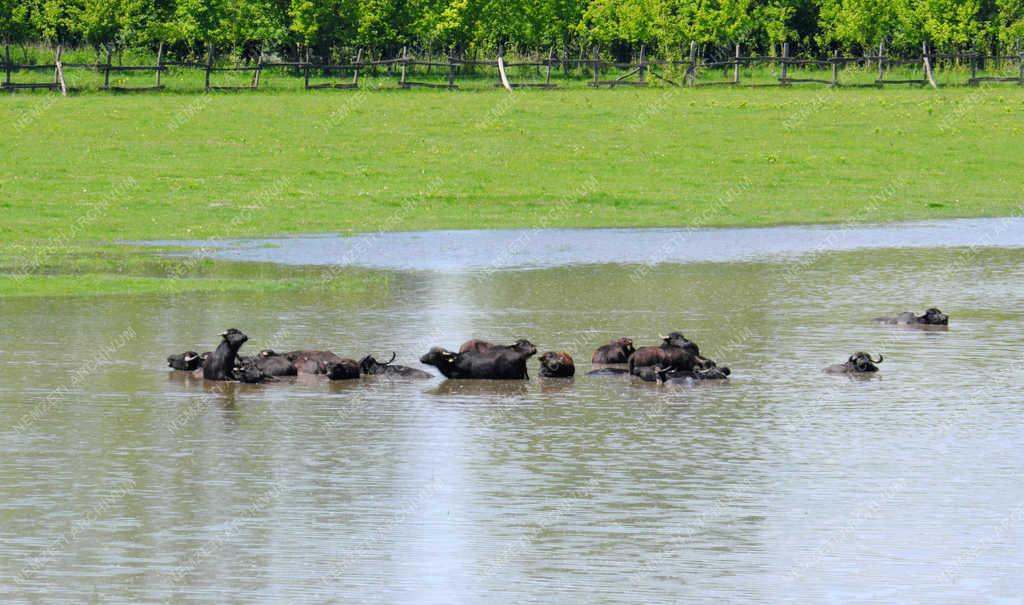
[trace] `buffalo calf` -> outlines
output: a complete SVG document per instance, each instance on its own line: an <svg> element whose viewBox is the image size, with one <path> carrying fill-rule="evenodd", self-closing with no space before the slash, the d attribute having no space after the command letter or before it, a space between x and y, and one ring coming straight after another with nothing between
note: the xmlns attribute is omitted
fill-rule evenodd
<svg viewBox="0 0 1024 605"><path fill-rule="evenodd" d="M592 356L592 364L616 364L627 363L630 355L636 350L632 339L624 337L613 341L596 349Z"/></svg>
<svg viewBox="0 0 1024 605"><path fill-rule="evenodd" d="M550 351L542 354L539 359L540 363L540 373L542 377L559 378L565 378L574 376L575 372L575 368L573 359L567 352L556 352Z"/></svg>

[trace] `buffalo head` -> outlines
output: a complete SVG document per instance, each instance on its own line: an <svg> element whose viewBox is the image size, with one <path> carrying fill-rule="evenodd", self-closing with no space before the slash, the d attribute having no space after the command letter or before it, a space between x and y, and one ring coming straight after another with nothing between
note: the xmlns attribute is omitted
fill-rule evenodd
<svg viewBox="0 0 1024 605"><path fill-rule="evenodd" d="M680 348L688 351L695 355L699 355L699 349L697 345L688 339L680 332L672 332L667 335L661 335L660 337L665 345Z"/></svg>
<svg viewBox="0 0 1024 605"><path fill-rule="evenodd" d="M929 308L920 319L923 323L931 325L948 325L948 315L935 308Z"/></svg>
<svg viewBox="0 0 1024 605"><path fill-rule="evenodd" d="M423 355L420 359L420 363L437 367L448 367L457 359L458 355L442 347L432 347L427 354Z"/></svg>
<svg viewBox="0 0 1024 605"><path fill-rule="evenodd" d="M235 328L231 328L222 333L222 339L226 342L235 350L241 347L248 339L247 335Z"/></svg>
<svg viewBox="0 0 1024 605"><path fill-rule="evenodd" d="M612 344L616 344L622 346L627 356L635 351L635 347L634 343L632 339L627 337L623 337L612 341Z"/></svg>
<svg viewBox="0 0 1024 605"><path fill-rule="evenodd" d="M529 340L521 339L512 344L509 348L527 356L531 356L537 354L537 348Z"/></svg>
<svg viewBox="0 0 1024 605"><path fill-rule="evenodd" d="M881 364L884 358L880 354L878 360L873 360L868 352L858 352L850 356L846 364L851 369L849 371L866 373L877 372L879 369L876 364Z"/></svg>
<svg viewBox="0 0 1024 605"><path fill-rule="evenodd" d="M358 362L362 373L365 374L374 374L381 369L391 364L396 359L396 354L394 351L391 357L387 362L381 363L376 360L371 354L364 357Z"/></svg>

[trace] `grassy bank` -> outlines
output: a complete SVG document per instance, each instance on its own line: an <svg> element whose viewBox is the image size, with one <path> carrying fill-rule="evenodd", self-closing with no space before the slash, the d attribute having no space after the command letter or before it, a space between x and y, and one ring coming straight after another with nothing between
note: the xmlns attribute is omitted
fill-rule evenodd
<svg viewBox="0 0 1024 605"><path fill-rule="evenodd" d="M21 262L30 275L57 275L85 248L118 239L198 238L299 232L576 226L740 226L1010 215L1021 211L1024 125L1024 91L1014 88L931 90L839 90L797 88L764 90L682 89L517 92L353 91L235 94L86 95L64 99L45 93L0 98L0 118L7 126L0 142L0 249L9 276L30 249L45 248L58 259L47 274L34 262ZM142 254L118 247L96 271L117 281L117 267ZM20 278L24 292L33 280Z"/></svg>

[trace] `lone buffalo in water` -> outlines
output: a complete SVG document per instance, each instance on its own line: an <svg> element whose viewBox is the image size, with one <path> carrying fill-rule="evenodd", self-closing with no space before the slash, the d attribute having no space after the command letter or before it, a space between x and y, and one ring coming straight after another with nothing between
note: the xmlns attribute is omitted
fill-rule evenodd
<svg viewBox="0 0 1024 605"><path fill-rule="evenodd" d="M234 327L222 333L222 340L214 352L206 358L202 368L203 372L203 377L209 380L223 381L236 380L235 371L236 360L240 347L249 339L246 335Z"/></svg>
<svg viewBox="0 0 1024 605"><path fill-rule="evenodd" d="M845 363L828 366L824 371L831 374L845 374L874 373L880 371L876 364L881 364L884 358L880 354L877 360L872 359L869 353L863 352L857 352L849 357Z"/></svg>
<svg viewBox="0 0 1024 605"><path fill-rule="evenodd" d="M627 363L629 358L635 351L634 343L632 339L624 337L612 341L607 344L602 346L595 350L592 356L592 364L614 364Z"/></svg>
<svg viewBox="0 0 1024 605"><path fill-rule="evenodd" d="M203 365L204 357L193 351L188 351L181 354L173 354L167 357L167 362L169 367L175 370L184 371L195 371Z"/></svg>
<svg viewBox="0 0 1024 605"><path fill-rule="evenodd" d="M883 317L875 318L874 321L879 323L899 325L931 325L944 326L948 325L948 315L935 308L928 308L923 315L918 316L911 312L904 312L894 317Z"/></svg>
<svg viewBox="0 0 1024 605"><path fill-rule="evenodd" d="M514 380L528 379L526 361L533 353L528 354L509 348L492 349L485 351L471 350L455 353L441 347L434 347L420 358L420 362L437 368L448 379L483 379Z"/></svg>
<svg viewBox="0 0 1024 605"><path fill-rule="evenodd" d="M371 356L365 356L358 362L363 375L372 375L407 378L424 379L433 378L433 375L422 370L405 366L392 364L397 354L393 353L389 361L381 363Z"/></svg>
<svg viewBox="0 0 1024 605"><path fill-rule="evenodd" d="M550 351L542 354L539 359L540 363L540 373L542 377L559 378L565 378L574 376L575 372L575 368L573 359L567 352L554 352Z"/></svg>
<svg viewBox="0 0 1024 605"><path fill-rule="evenodd" d="M523 339L518 340L511 345L498 345L490 342L477 339L472 339L463 343L460 347L459 352L462 353L473 351L482 353L492 351L504 350L513 351L530 356L537 354L537 349L529 340Z"/></svg>
<svg viewBox="0 0 1024 605"><path fill-rule="evenodd" d="M284 357L291 361L298 374L325 375L331 380L345 380L358 379L361 375L359 364L354 360L347 358L343 358L329 351L302 350L285 353Z"/></svg>
<svg viewBox="0 0 1024 605"><path fill-rule="evenodd" d="M713 365L713 363L700 357L697 345L678 332L673 332L666 336L661 336L663 343L659 346L647 346L638 348L628 359L629 370L631 374L636 374L636 370L641 367L656 366L664 368L673 368L680 371L689 371L704 365Z"/></svg>

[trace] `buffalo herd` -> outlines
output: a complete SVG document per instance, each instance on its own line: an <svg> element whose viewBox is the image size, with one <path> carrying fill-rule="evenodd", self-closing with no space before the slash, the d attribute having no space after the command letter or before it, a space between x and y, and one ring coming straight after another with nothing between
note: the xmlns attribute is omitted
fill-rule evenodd
<svg viewBox="0 0 1024 605"><path fill-rule="evenodd" d="M395 353L384 363L368 355L358 361L323 350L298 350L282 353L269 349L262 350L253 356L240 355L239 350L249 338L239 330L232 328L222 333L220 342L214 351L200 354L192 350L166 357L169 368L209 380L260 383L302 375L318 375L333 380L351 380L367 376L412 379L429 379L435 375L420 369L394 364ZM596 368L586 374L591 377L624 375L659 384L688 384L696 381L725 380L731 375L730 369L701 354L699 347L680 332L675 331L661 337L661 344L635 347L632 338L619 338L597 348L590 359ZM475 339L462 343L457 353L441 347L433 347L419 359L422 364L435 367L446 379L524 380L529 378L527 361L539 351L529 340L521 339L507 346ZM563 351L547 351L539 355L539 372L543 378L571 378L576 374L572 355ZM911 326L948 326L948 316L937 309L931 308L919 316L911 312L874 319L878 323ZM857 352L844 363L828 366L824 371L831 374L874 374L884 357L873 358L868 352Z"/></svg>

